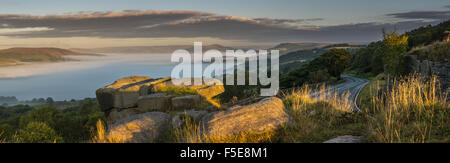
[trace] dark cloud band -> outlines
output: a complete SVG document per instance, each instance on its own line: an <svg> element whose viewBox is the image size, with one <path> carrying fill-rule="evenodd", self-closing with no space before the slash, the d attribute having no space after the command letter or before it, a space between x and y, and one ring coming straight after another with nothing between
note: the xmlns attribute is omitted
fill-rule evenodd
<svg viewBox="0 0 450 163"><path fill-rule="evenodd" d="M39 28L52 30L45 30L17 33L5 32L1 35L19 37L91 37L114 38L152 38L175 37L189 38L194 37L211 37L229 40L242 40L258 42L285 42L304 41L327 42L362 42L371 41L380 37L381 28L393 28L395 27L401 31L408 30L424 25L437 23L448 17L446 12L414 12L390 14L391 16L408 19L416 18L433 19L433 21L413 20L394 23L365 23L341 25L321 27L308 25L311 22L323 20L319 18L313 19L278 19L260 18L254 19L231 16L223 16L210 13L191 11L125 11L123 12L105 12L83 13L64 15L32 16L30 15L0 15L0 31L3 28L16 29Z"/></svg>

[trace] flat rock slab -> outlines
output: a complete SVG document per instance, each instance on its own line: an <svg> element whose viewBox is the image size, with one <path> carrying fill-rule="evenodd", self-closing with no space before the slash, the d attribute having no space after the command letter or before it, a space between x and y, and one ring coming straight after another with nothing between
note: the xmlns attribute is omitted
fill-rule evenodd
<svg viewBox="0 0 450 163"><path fill-rule="evenodd" d="M200 107L201 104L203 99L202 96L198 95L189 95L185 96L175 97L171 99L172 106L174 110L184 110L191 109L195 108Z"/></svg>
<svg viewBox="0 0 450 163"><path fill-rule="evenodd" d="M254 104L240 107L236 107L223 111L208 114L208 115L203 118L206 128L206 134L212 137L218 137L222 138L243 133L260 134L272 131L276 129L290 120L289 116L285 110L283 102L281 99L275 97L271 97Z"/></svg>
<svg viewBox="0 0 450 163"><path fill-rule="evenodd" d="M117 122L108 130L107 137L108 139L112 139L119 142L128 143L146 143L151 142L156 139L160 138L167 129L171 120L169 115L165 113L157 112L150 112L148 113L133 115Z"/></svg>
<svg viewBox="0 0 450 163"><path fill-rule="evenodd" d="M116 81L112 84L105 87L101 88L96 91L96 96L101 107L101 111L106 111L110 110L114 108L131 108L137 106L137 101L140 96L147 95L146 93L149 86L155 84L168 80L168 78L164 79L152 79L151 77L135 76L130 76L132 77L123 78Z"/></svg>
<svg viewBox="0 0 450 163"><path fill-rule="evenodd" d="M170 109L171 107L171 98L173 97L165 93L156 93L151 95L143 96L139 97L138 102L137 100L138 110L143 113L154 111L166 111Z"/></svg>
<svg viewBox="0 0 450 163"><path fill-rule="evenodd" d="M346 135L344 136L340 136L324 142L322 143L362 143L362 141L363 137L361 136L354 136Z"/></svg>
<svg viewBox="0 0 450 163"><path fill-rule="evenodd" d="M112 126L115 123L130 116L135 115L140 113L137 108L130 108L128 109L113 109L111 110L106 118L108 126Z"/></svg>

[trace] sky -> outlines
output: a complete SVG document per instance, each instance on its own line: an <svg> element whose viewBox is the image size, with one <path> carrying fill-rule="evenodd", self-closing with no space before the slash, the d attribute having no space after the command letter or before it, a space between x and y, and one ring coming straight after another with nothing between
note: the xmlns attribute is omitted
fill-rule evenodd
<svg viewBox="0 0 450 163"><path fill-rule="evenodd" d="M190 44L194 41L202 41L208 44L241 45L274 44L284 42L370 42L381 38L380 32L382 28L392 29L396 28L401 32L413 29L423 25L434 24L450 19L450 3L446 0L298 0L160 0L41 0L0 0L0 48L19 46L51 46L67 48L90 48L112 46L150 46L157 45Z"/></svg>

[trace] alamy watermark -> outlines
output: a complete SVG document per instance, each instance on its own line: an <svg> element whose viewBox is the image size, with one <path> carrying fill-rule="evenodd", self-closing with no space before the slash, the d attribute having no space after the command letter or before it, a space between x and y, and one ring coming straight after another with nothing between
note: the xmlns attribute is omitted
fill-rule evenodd
<svg viewBox="0 0 450 163"><path fill-rule="evenodd" d="M279 90L279 50L271 50L269 55L268 50L248 50L245 52L242 50L226 50L225 55L221 51L214 49L203 52L202 42L194 42L194 52L193 56L188 50L178 50L174 51L170 61L180 63L172 69L171 77L176 79L187 78L194 78L193 81L189 80L173 80L173 84L178 85L202 85L205 79L210 78L215 78L218 82L215 84L238 85L246 85L247 80L249 85L259 85L268 87L270 88L261 88L261 96L275 96ZM204 63L210 64L204 68ZM226 83L222 83L225 76ZM269 63L268 63L270 55L270 66L268 67ZM246 74L248 74L248 79L246 80ZM247 67L249 71L245 71Z"/></svg>

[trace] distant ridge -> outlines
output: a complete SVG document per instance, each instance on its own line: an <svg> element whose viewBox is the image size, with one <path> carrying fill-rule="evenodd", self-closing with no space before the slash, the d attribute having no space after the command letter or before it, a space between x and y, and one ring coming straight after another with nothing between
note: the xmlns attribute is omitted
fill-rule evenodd
<svg viewBox="0 0 450 163"><path fill-rule="evenodd" d="M280 51L280 55L282 55L297 51L301 50L310 49L320 48L322 47L331 45L331 43L318 43L305 42L301 43L283 43L279 44L272 48L271 49Z"/></svg>
<svg viewBox="0 0 450 163"><path fill-rule="evenodd" d="M193 45L172 45L170 46L135 46L113 47L97 48L89 49L71 49L71 50L79 52L92 53L125 53L123 54L130 53L148 53L146 54L153 53L168 53L170 54L177 50L182 49L186 50L192 53L194 50ZM216 49L223 52L227 50L235 50L235 48L223 46L218 44L214 44L210 45L203 45L203 51L206 52L207 50Z"/></svg>
<svg viewBox="0 0 450 163"><path fill-rule="evenodd" d="M29 62L50 62L65 61L72 60L64 57L66 56L71 56L94 55L99 55L97 54L93 54L76 52L64 49L54 48L23 48L19 47L17 48L12 48L8 49L0 50L0 66L16 65L19 64Z"/></svg>

